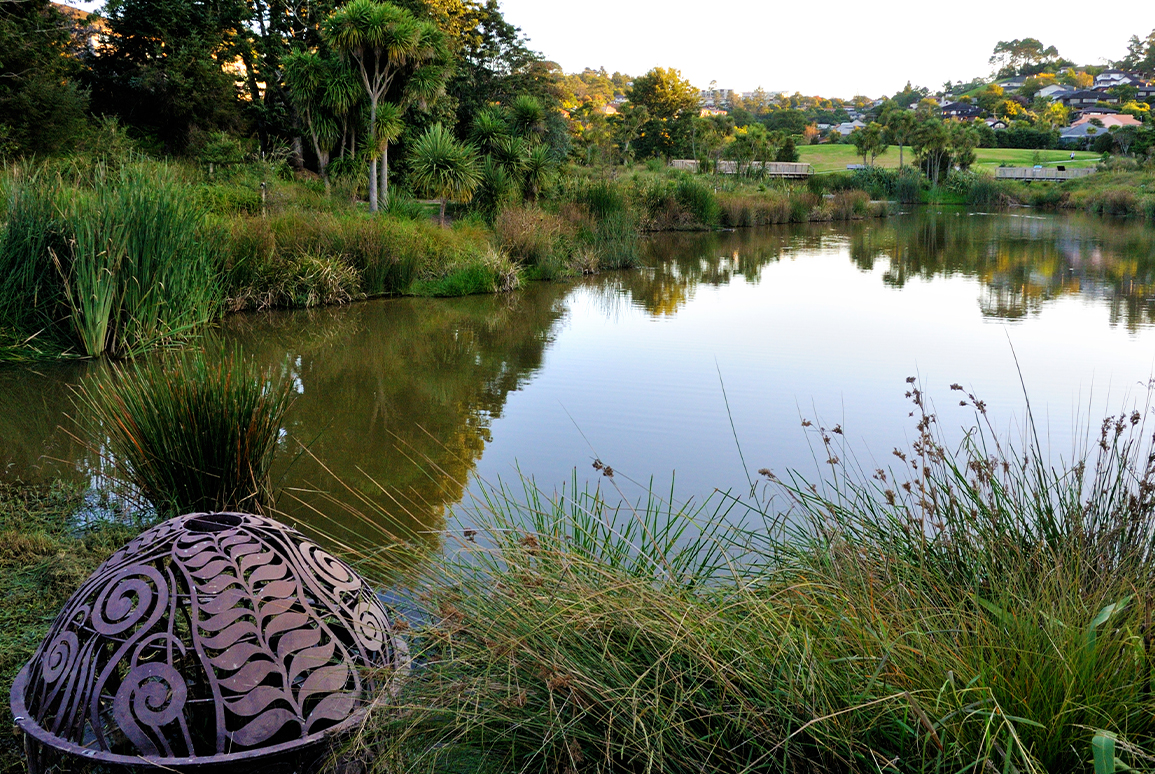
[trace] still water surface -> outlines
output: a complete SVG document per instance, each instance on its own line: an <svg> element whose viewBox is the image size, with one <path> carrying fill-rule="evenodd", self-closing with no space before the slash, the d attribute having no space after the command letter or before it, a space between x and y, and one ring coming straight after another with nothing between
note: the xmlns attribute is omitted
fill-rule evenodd
<svg viewBox="0 0 1155 774"><path fill-rule="evenodd" d="M389 518L412 527L440 530L449 510L482 484L529 477L545 492L559 490L577 471L578 482L612 486L590 466L596 458L615 468L614 484L628 497L637 497L653 476L656 489L699 501L719 488L743 496L759 468L818 475L804 418L842 428L861 465L871 469L914 436L905 378L916 375L933 401L943 430L955 437L975 419L947 386L956 381L985 401L998 428L1009 431L1022 425L1025 386L1043 437L1055 459L1068 458L1080 434L1110 411L1143 399L1155 367L1155 230L1076 216L927 210L886 221L789 227L718 234L664 235L649 240L644 268L567 283L536 283L510 296L376 301L339 308L233 316L216 335L242 344L248 357L269 364L287 363L297 391L275 477L286 487L337 489L333 476L378 503ZM92 365L0 370L0 476L91 478L97 462L69 437L70 390ZM279 505L299 520L316 523L317 516L299 502L284 497ZM297 495L339 520L354 525L340 510L313 495ZM297 453L305 444L316 459Z"/></svg>

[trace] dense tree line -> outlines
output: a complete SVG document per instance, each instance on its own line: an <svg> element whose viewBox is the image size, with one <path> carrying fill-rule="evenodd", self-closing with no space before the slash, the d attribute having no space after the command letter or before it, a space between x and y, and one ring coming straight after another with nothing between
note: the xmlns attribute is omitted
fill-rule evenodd
<svg viewBox="0 0 1155 774"><path fill-rule="evenodd" d="M8 156L62 152L84 142L90 117L114 117L145 150L166 154L211 153L222 137L252 138L260 153L286 152L296 166L308 165L326 176L332 162L368 155L385 163L389 143L408 143L435 124L444 124L463 137L480 109L529 94L551 109L558 101L548 66L501 13L496 0L398 0L394 3L354 0L346 5L334 0L110 0L101 19L85 20L82 14L66 15L46 0L0 3L0 152Z"/></svg>

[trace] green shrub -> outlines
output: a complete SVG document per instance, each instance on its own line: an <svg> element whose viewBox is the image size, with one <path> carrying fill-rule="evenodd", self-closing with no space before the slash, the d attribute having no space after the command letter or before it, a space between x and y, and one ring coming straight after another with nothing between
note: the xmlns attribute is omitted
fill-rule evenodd
<svg viewBox="0 0 1155 774"><path fill-rule="evenodd" d="M481 256L472 258L464 263L450 268L440 277L419 280L411 286L409 292L415 295L440 297L469 295L511 291L520 286L521 276L517 268L501 253L492 250Z"/></svg>
<svg viewBox="0 0 1155 774"><path fill-rule="evenodd" d="M221 215L244 214L255 215L261 213L261 198L259 189L253 189L245 186L230 184L198 185L191 190L199 207L206 211Z"/></svg>
<svg viewBox="0 0 1155 774"><path fill-rule="evenodd" d="M691 176L683 175L678 180L675 187L674 196L678 204L689 213L701 226L714 227L719 223L720 209L716 196L708 187Z"/></svg>

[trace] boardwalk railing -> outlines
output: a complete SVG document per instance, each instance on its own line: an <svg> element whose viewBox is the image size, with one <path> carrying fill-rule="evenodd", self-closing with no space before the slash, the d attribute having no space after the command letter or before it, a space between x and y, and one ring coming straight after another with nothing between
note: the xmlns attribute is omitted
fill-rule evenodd
<svg viewBox="0 0 1155 774"><path fill-rule="evenodd" d="M996 169L996 177L1000 179L1029 180L1064 180L1084 177L1095 173L1096 169L1092 167L1066 169L1060 166L1053 168L1007 167L1000 167Z"/></svg>
<svg viewBox="0 0 1155 774"><path fill-rule="evenodd" d="M744 174L757 174L761 169L761 174L765 177L790 178L806 178L813 174L812 166L808 163L788 162L750 162L741 164L740 171ZM674 160L669 163L672 168L687 171L696 172L699 168L699 162L695 160ZM738 174L740 165L735 161L718 161L716 171L720 174Z"/></svg>

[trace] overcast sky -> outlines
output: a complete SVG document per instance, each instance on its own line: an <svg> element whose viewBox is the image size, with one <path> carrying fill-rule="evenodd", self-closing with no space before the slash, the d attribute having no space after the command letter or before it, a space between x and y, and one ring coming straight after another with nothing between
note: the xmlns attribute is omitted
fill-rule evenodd
<svg viewBox="0 0 1155 774"><path fill-rule="evenodd" d="M947 80L965 80L989 73L988 60L997 41L1034 36L1076 62L1093 65L1123 56L1130 35L1144 37L1155 28L1155 3L1150 0L1081 1L967 0L958 3L941 0L730 0L724 3L695 0L582 0L500 0L506 17L529 37L532 47L571 73L587 66L638 75L655 66L675 67L699 88L716 79L718 86L744 92L757 88L841 97L893 94L909 80L936 90Z"/></svg>

